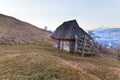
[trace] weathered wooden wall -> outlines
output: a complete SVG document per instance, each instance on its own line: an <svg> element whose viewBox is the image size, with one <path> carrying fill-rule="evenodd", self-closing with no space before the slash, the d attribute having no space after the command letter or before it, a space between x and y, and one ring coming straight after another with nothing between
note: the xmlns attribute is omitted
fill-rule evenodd
<svg viewBox="0 0 120 80"><path fill-rule="evenodd" d="M53 40L53 46L57 48L59 48L59 42L60 44L59 40Z"/></svg>
<svg viewBox="0 0 120 80"><path fill-rule="evenodd" d="M70 51L70 41L66 40L54 40L53 46L62 50Z"/></svg>
<svg viewBox="0 0 120 80"><path fill-rule="evenodd" d="M82 56L84 56L84 54L95 54L93 52L94 49L93 50L92 41L89 39L88 38L81 38L81 39L77 39L77 49L76 49L76 42L75 42L76 40L54 40L54 47L61 49L61 50L69 51L73 53L79 53L79 54L82 54ZM77 50L77 51L76 51Z"/></svg>

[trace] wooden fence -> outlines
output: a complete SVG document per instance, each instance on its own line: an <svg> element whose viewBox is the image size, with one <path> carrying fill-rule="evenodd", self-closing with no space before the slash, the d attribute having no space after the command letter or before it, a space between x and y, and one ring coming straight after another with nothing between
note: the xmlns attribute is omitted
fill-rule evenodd
<svg viewBox="0 0 120 80"><path fill-rule="evenodd" d="M85 37L80 39L76 39L77 48L76 46L77 50L76 49L77 53L82 54L83 57L85 54L95 54L96 52L94 45L94 42L93 41L89 39L85 36Z"/></svg>

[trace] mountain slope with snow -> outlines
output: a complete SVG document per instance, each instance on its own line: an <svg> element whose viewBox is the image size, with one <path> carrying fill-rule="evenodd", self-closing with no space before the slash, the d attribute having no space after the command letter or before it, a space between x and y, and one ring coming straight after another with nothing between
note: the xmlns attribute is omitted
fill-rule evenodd
<svg viewBox="0 0 120 80"><path fill-rule="evenodd" d="M116 46L120 45L120 28L109 28L105 29L97 29L93 30L96 37L97 36L98 36L95 40L99 43L105 46L110 47L118 47Z"/></svg>

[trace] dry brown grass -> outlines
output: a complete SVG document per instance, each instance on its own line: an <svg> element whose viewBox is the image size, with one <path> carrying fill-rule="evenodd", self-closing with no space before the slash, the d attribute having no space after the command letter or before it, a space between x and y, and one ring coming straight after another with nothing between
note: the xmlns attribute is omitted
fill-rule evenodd
<svg viewBox="0 0 120 80"><path fill-rule="evenodd" d="M103 57L94 57L96 56L90 57L84 57L84 58L70 53L61 51L51 47L52 46L46 45L5 45L1 45L0 48L0 80L41 80L119 80L120 78L120 61L114 58L109 57L104 55L101 56Z"/></svg>
<svg viewBox="0 0 120 80"><path fill-rule="evenodd" d="M50 39L51 33L43 29L41 29L28 23L21 21L12 17L7 16L0 14L0 44L32 44L30 43L34 44L38 44L44 42L49 43L51 39L51 37Z"/></svg>

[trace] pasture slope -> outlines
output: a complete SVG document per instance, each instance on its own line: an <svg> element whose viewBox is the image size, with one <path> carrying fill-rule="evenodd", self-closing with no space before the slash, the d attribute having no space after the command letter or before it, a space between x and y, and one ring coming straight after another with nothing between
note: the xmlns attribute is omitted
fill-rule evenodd
<svg viewBox="0 0 120 80"><path fill-rule="evenodd" d="M116 59L105 55L100 55L103 57L97 57L93 56L89 57L82 57L72 54L68 52L61 51L54 48L50 45L46 45L40 44L42 45L0 45L0 80L120 80L120 61Z"/></svg>
<svg viewBox="0 0 120 80"><path fill-rule="evenodd" d="M50 43L51 37L50 39L51 34L52 33L43 29L41 29L31 24L17 19L13 17L1 14L0 15L0 44L39 44L44 42L45 43Z"/></svg>

